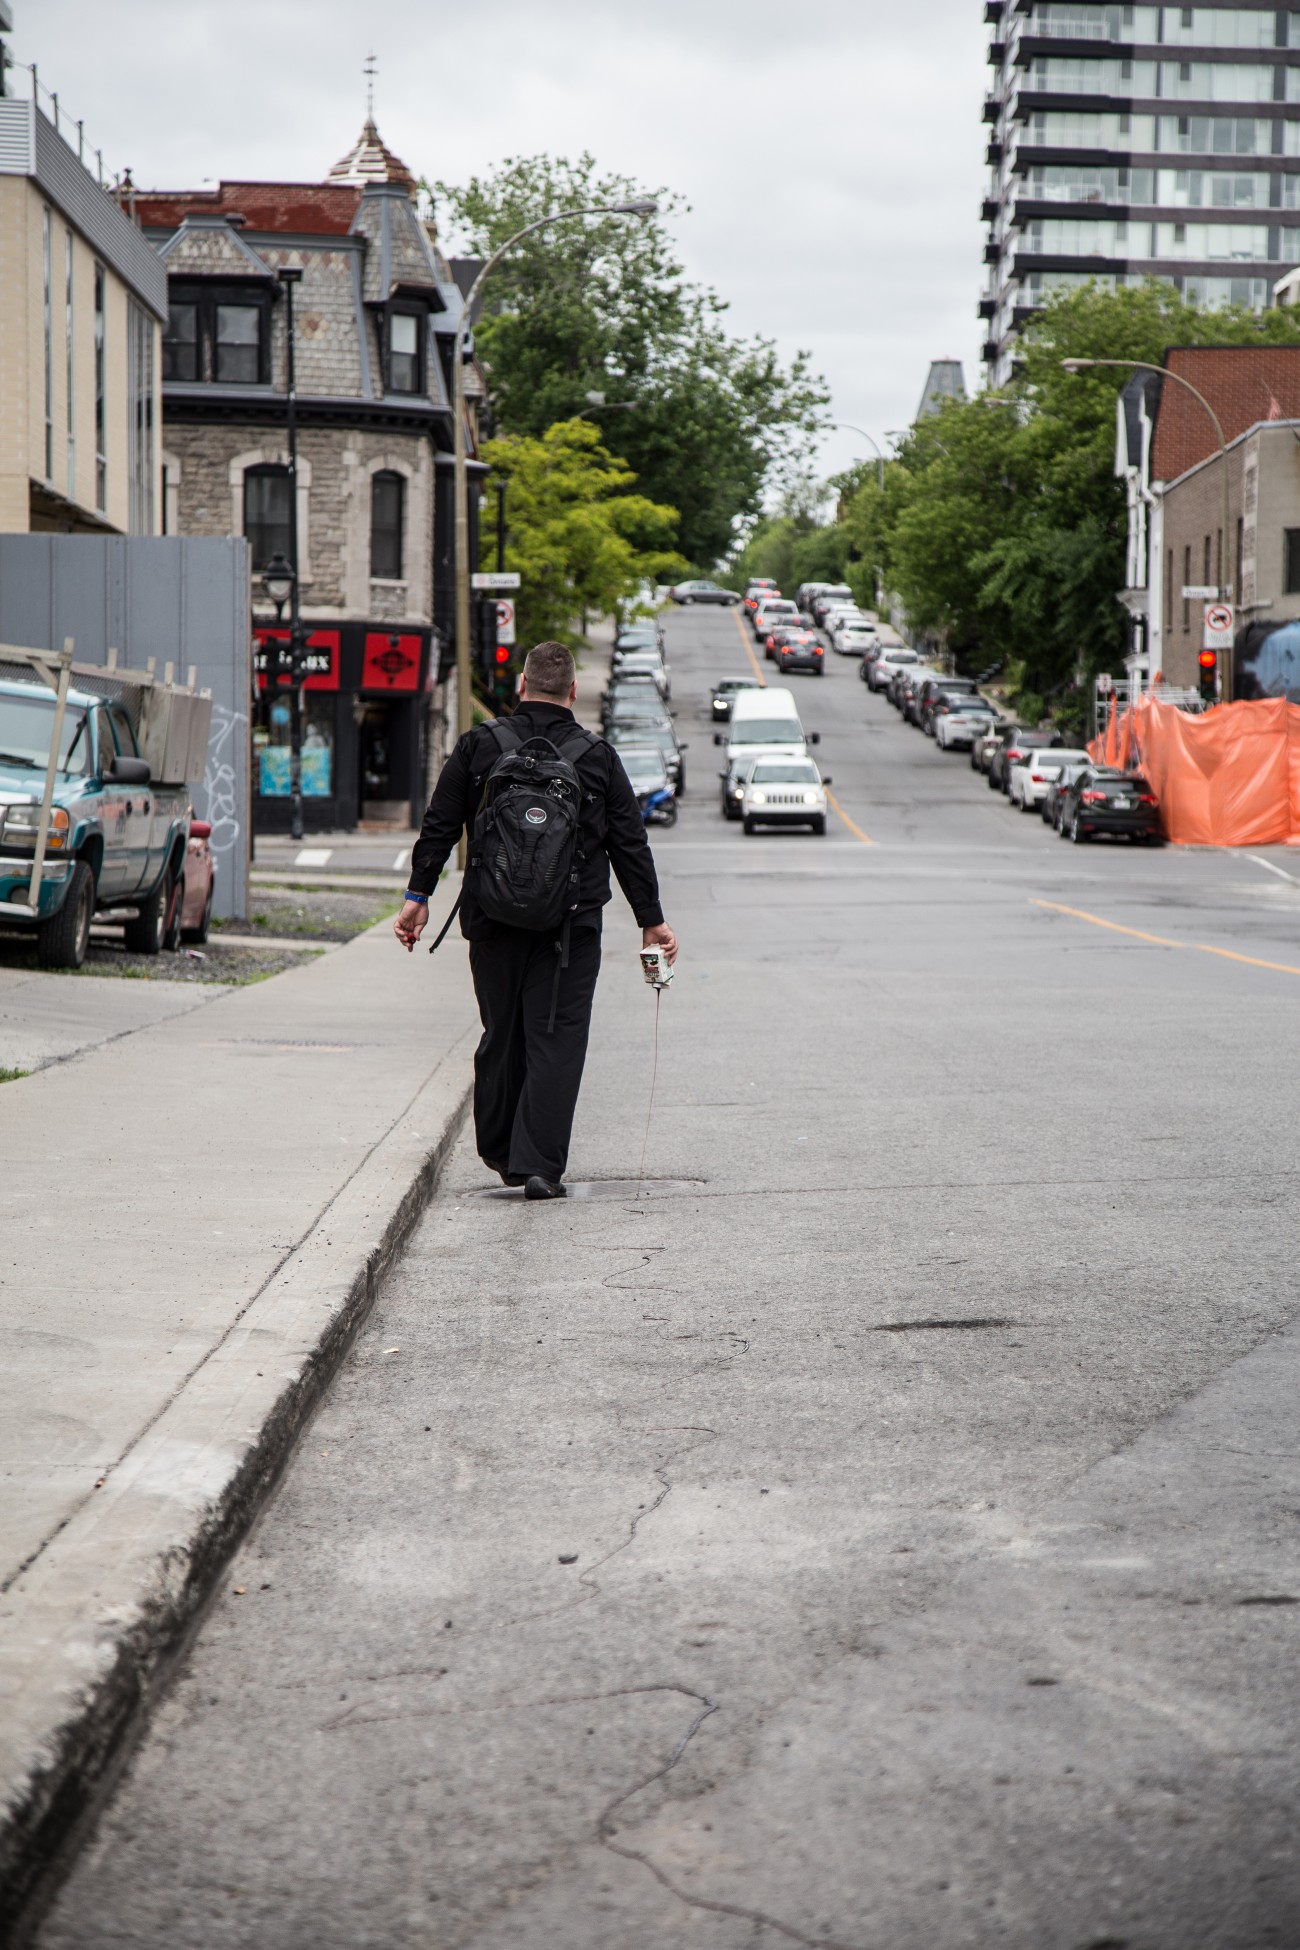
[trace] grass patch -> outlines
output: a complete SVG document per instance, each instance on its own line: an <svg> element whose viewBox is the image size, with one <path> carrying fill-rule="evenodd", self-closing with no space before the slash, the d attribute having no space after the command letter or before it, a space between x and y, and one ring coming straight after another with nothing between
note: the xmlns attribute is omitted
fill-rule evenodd
<svg viewBox="0 0 1300 1950"><path fill-rule="evenodd" d="M0 1065L0 1085L21 1079L31 1073L21 1068L13 1068Z"/></svg>

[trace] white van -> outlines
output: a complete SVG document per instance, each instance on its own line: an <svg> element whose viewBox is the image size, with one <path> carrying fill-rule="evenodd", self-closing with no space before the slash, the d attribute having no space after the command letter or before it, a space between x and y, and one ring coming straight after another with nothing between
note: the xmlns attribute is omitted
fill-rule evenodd
<svg viewBox="0 0 1300 1950"><path fill-rule="evenodd" d="M741 774L755 758L805 757L810 744L819 743L819 733L804 734L793 693L787 688L770 686L737 692L727 732L715 733L715 744L726 748L726 767L719 775L722 782L721 804L724 817L735 820L741 816Z"/></svg>

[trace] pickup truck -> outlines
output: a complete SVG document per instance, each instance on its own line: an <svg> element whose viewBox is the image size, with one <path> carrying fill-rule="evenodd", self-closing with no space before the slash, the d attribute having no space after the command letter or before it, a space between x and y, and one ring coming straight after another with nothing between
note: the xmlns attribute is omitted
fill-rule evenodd
<svg viewBox="0 0 1300 1950"><path fill-rule="evenodd" d="M190 817L188 786L154 785L149 764L141 757L130 715L120 702L69 688L55 767L49 836L35 914L31 916L29 893L56 711L55 695L41 683L0 681L0 926L25 928L35 933L42 967L75 968L85 962L92 916L126 909L125 942L130 952L156 954L179 925Z"/></svg>

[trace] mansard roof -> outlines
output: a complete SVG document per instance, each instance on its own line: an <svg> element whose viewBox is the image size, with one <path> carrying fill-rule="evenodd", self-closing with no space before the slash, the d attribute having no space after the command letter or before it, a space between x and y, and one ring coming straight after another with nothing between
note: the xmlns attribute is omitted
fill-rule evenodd
<svg viewBox="0 0 1300 1950"><path fill-rule="evenodd" d="M223 181L213 190L137 193L134 206L137 218L146 230L175 230L187 216L217 216L232 220L242 218L245 228L257 233L282 233L302 235L346 235L352 226L362 194L359 187L341 183L292 183Z"/></svg>

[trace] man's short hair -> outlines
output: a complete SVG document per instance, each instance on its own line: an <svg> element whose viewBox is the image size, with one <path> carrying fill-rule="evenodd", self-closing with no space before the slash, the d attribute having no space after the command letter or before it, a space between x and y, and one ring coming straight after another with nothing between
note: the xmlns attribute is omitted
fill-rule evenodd
<svg viewBox="0 0 1300 1950"><path fill-rule="evenodd" d="M532 647L525 661L523 674L529 692L534 695L566 702L576 678L576 666L571 652L563 645L554 641L547 641Z"/></svg>

